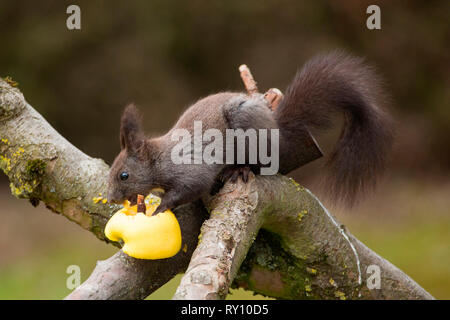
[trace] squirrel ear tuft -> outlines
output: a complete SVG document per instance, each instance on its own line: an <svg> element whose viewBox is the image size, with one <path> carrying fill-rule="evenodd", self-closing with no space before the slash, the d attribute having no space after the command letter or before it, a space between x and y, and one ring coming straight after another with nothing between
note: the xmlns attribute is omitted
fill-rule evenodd
<svg viewBox="0 0 450 320"><path fill-rule="evenodd" d="M139 112L133 103L126 106L121 118L120 135L120 141L121 149L126 149L131 152L135 152L141 145L143 141L143 135L141 129Z"/></svg>

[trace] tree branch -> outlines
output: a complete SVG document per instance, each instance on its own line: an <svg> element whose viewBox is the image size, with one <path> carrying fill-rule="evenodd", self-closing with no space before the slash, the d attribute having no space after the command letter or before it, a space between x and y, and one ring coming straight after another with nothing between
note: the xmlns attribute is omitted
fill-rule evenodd
<svg viewBox="0 0 450 320"><path fill-rule="evenodd" d="M18 89L10 86L4 81L0 79L0 167L9 178L12 194L19 198L29 199L33 205L37 205L41 200L52 211L63 215L83 228L92 232L100 239L107 241L103 233L103 228L110 215L117 210L118 206L93 201L101 194L105 194L109 167L102 160L91 158L72 145L52 128L45 119L28 104Z"/></svg>
<svg viewBox="0 0 450 320"><path fill-rule="evenodd" d="M197 247L192 257L188 268L176 292L174 299L202 300L207 299L224 299L228 293L229 287L255 238L263 222L263 216L257 208L259 203L258 194L254 188L255 180L252 174L247 183L227 183L215 197L205 201L210 211L210 218L203 224Z"/></svg>
<svg viewBox="0 0 450 320"><path fill-rule="evenodd" d="M202 226L201 241L197 247L197 237L206 215L203 205L198 202L179 207L174 211L181 224L184 249L171 259L147 261L130 258L120 251L109 259L99 263L89 279L66 298L71 299L133 299L145 297L190 265L174 298L224 298L230 286L237 286L275 297L289 299L315 298L332 299L433 299L428 293L401 271L366 247L345 230L309 191L284 176L262 177L258 176L247 183L227 184L219 194L205 201L211 212L211 218ZM20 91L0 79L0 167L10 179L12 193L18 197L28 199L34 204L42 200L49 209L65 216L96 235L100 239L106 241L103 232L106 221L118 207L94 200L106 190L107 165L101 160L88 157L62 137L25 101ZM381 288L369 290L366 285L366 268L375 264L381 269Z"/></svg>

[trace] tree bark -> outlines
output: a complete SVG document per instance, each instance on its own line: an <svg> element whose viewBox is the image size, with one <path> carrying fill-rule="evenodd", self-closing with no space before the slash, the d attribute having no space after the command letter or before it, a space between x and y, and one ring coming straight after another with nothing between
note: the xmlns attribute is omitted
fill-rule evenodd
<svg viewBox="0 0 450 320"><path fill-rule="evenodd" d="M144 298L177 274L187 269L174 298L179 299L193 298L210 299L225 298L230 286L241 287L276 298L293 299L430 299L434 298L400 270L370 250L350 234L322 205L316 197L291 179L281 176L251 178L248 183L227 184L217 195L205 201L211 217L203 223L207 215L203 205L198 201L173 210L181 224L184 249L173 258L154 261L137 260L127 256L120 251L112 257L99 263L87 281L69 295L67 299L137 299ZM118 207L97 200L106 192L107 165L101 160L88 157L62 137L25 101L19 90L0 79L0 167L10 179L12 192L16 197L28 199L35 206L40 200L51 210L65 216L102 240L107 241L103 233L105 222ZM381 283L380 289L369 289L366 283L368 266L379 267Z"/></svg>

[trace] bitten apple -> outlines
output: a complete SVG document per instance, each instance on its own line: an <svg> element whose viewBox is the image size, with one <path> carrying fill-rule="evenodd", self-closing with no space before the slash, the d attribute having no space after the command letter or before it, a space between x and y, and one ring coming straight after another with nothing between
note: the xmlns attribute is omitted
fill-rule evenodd
<svg viewBox="0 0 450 320"><path fill-rule="evenodd" d="M171 257L177 254L181 247L182 242L180 226L175 216L172 211L168 210L152 216L159 203L160 199L151 194L145 199L146 205L146 213L141 212L137 212L137 205L131 206L127 200L124 204L124 208L115 213L108 222L105 228L105 234L107 238L113 241L123 240L124 244L122 251L132 257L140 259L162 259Z"/></svg>

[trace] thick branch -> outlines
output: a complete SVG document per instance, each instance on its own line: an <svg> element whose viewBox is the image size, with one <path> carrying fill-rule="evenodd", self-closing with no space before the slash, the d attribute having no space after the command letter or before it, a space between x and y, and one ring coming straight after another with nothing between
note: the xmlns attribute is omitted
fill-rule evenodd
<svg viewBox="0 0 450 320"><path fill-rule="evenodd" d="M432 299L432 296L401 271L369 249L355 238L334 218L311 192L291 179L280 177L259 177L254 187L260 201L257 207L264 217L263 228L242 265L234 285L245 287L264 294L287 299L301 299L305 298L326 299L334 298L343 299ZM381 272L381 284L380 289L369 290L365 282L369 275L366 271L369 265L377 265Z"/></svg>
<svg viewBox="0 0 450 320"><path fill-rule="evenodd" d="M35 111L26 101L18 89L10 87L6 82L0 79L0 167L10 180L11 191L16 197L28 199L35 205L42 200L50 210L61 214L85 229L91 231L100 239L106 240L103 233L103 228L108 218L118 207L94 199L105 193L108 167L102 160L89 157L72 145L55 131L40 114Z"/></svg>
<svg viewBox="0 0 450 320"><path fill-rule="evenodd" d="M229 183L207 204L210 209L210 217L202 226L199 243L192 257L188 268L173 299L203 300L208 299L224 299L228 293L228 289L257 234L263 222L262 216L256 209L259 202L258 195L253 188L254 181L254 175L247 184L243 183L233 184Z"/></svg>
<svg viewBox="0 0 450 320"><path fill-rule="evenodd" d="M430 295L400 270L380 257L357 240L326 210L315 196L292 180L281 176L276 177L259 177L252 179L246 184L228 185L209 204L212 216L202 228L202 241L194 252L188 269L175 295L175 299L197 299L224 298L232 281L236 275L236 271L240 268L235 284L269 296L290 299L314 298L319 299L432 299ZM366 270L369 265L379 266L381 273L381 289L369 290L365 282L368 276ZM247 251L261 225L263 229L247 255ZM248 256L242 266L243 256Z"/></svg>

